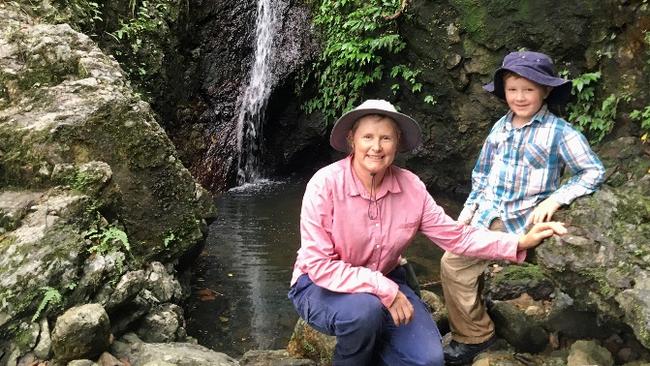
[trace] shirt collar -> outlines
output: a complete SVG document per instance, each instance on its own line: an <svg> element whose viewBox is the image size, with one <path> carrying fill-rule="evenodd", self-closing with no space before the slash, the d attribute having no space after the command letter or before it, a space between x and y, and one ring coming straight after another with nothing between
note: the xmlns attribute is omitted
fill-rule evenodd
<svg viewBox="0 0 650 366"><path fill-rule="evenodd" d="M544 103L539 110L531 119L528 123L519 128L523 128L530 125L534 123L544 123L551 112L548 109L547 104ZM505 117L505 126L506 130L510 130L514 128L512 125L512 120L515 114L510 109Z"/></svg>
<svg viewBox="0 0 650 366"><path fill-rule="evenodd" d="M354 174L352 166L352 155L349 155L345 160L344 165L345 173L344 171L345 181L344 180L345 191L351 196L360 196L362 192L366 191L361 181ZM396 174L398 168L391 165L387 170L381 185L376 196L378 200L388 193L400 193L401 189Z"/></svg>

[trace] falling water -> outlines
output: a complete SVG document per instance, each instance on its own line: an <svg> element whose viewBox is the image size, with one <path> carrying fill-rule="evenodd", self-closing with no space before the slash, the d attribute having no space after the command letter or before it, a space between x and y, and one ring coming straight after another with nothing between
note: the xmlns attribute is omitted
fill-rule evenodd
<svg viewBox="0 0 650 366"><path fill-rule="evenodd" d="M271 89L269 78L269 65L273 50L272 45L274 31L276 20L274 12L271 6L271 0L258 0L257 7L255 59L251 73L249 83L243 95L238 117L238 150L239 154L238 171L238 184L243 184L247 182L254 182L260 178L260 156L262 152L262 124L264 117L264 111Z"/></svg>

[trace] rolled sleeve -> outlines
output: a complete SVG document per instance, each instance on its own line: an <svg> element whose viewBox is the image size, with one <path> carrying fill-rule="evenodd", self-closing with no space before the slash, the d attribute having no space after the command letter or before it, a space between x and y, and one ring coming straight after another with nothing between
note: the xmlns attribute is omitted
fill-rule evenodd
<svg viewBox="0 0 650 366"><path fill-rule="evenodd" d="M526 257L526 252L517 250L519 235L488 230L458 223L445 214L443 209L437 205L429 194L425 203L421 232L431 240L445 250L456 254L487 259L502 259L521 263Z"/></svg>
<svg viewBox="0 0 650 366"><path fill-rule="evenodd" d="M568 205L578 197L592 193L601 185L604 179L605 170L601 162L597 156L591 149L585 137L579 132L567 125L562 136L559 147L560 156L572 173L573 175L569 180L555 191L550 197L562 205Z"/></svg>

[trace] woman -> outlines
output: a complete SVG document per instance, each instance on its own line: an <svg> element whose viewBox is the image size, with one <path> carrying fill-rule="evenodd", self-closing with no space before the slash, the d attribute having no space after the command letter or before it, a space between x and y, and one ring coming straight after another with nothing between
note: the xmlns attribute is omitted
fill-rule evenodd
<svg viewBox="0 0 650 366"><path fill-rule="evenodd" d="M440 333L423 303L406 284L405 271L399 264L401 256L419 230L444 250L464 255L522 262L526 251L554 233L562 234L566 231L561 223L552 222L535 225L529 233L520 236L474 228L460 224L448 217L427 192L424 184L413 173L392 165L397 152L411 150L421 143L421 132L418 124L410 117L396 111L390 103L382 100L368 100L344 115L334 125L330 138L331 147L351 155L318 171L309 182L303 199L301 215L301 246L295 263L289 296L300 316L315 329L337 337L333 365L444 365Z"/></svg>

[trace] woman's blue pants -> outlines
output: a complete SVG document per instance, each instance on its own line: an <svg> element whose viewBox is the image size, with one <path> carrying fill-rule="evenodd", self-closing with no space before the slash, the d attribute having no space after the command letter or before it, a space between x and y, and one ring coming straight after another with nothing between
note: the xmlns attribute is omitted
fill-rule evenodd
<svg viewBox="0 0 650 366"><path fill-rule="evenodd" d="M414 366L418 365L435 366L444 365L440 334L426 306L406 284L406 270L400 266L386 276L398 284L399 290L403 292L414 307L414 317L407 325L395 326L388 310L375 295L364 293L340 293L327 290L314 284L306 274L301 276L291 289L289 295L299 315L312 327L323 333L337 336L337 342L333 359L333 365L345 365L360 366L365 365Z"/></svg>

